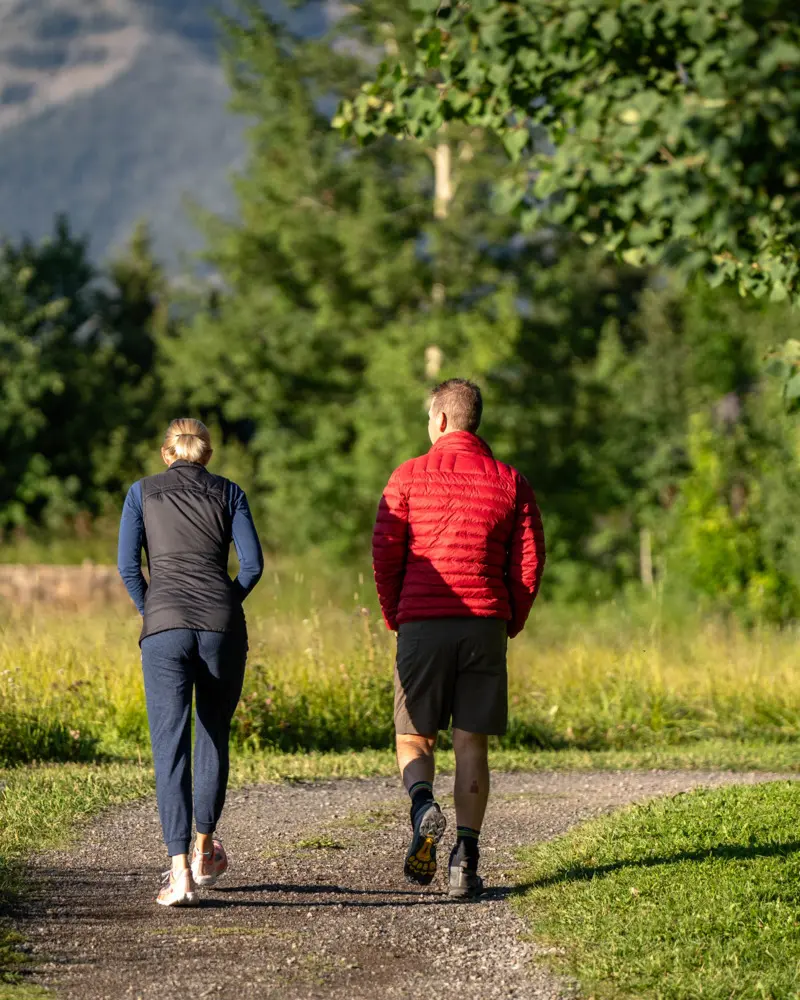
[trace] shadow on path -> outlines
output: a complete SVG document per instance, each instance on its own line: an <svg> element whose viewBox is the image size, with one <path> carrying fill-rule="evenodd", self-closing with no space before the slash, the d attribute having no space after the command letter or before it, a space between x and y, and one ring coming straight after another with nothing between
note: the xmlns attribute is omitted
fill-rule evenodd
<svg viewBox="0 0 800 1000"><path fill-rule="evenodd" d="M678 864L685 862L704 862L712 860L748 860L771 857L786 857L800 850L800 840L781 843L738 845L734 844L724 844L702 850L679 852L673 855L647 857L636 859L623 859L609 864L578 866L564 870L546 878L496 890L496 894L502 898L520 895L533 888L542 888L558 884L594 880L625 869L641 869Z"/></svg>
<svg viewBox="0 0 800 1000"><path fill-rule="evenodd" d="M213 890L217 894L271 892L275 892L295 894L313 894L328 895L339 894L357 896L361 895L376 896L389 896L394 897L403 896L418 897L423 894L423 890L365 889L357 889L339 885L295 884L273 883L264 883L253 885L218 886Z"/></svg>
<svg viewBox="0 0 800 1000"><path fill-rule="evenodd" d="M208 897L203 897L198 906L202 909L221 909L262 907L272 909L286 908L291 909L327 908L341 909L412 908L438 906L462 906L464 901L451 899L443 894L439 896L428 895L414 900L367 900L359 901L319 900L285 901L273 899L263 899L227 900Z"/></svg>

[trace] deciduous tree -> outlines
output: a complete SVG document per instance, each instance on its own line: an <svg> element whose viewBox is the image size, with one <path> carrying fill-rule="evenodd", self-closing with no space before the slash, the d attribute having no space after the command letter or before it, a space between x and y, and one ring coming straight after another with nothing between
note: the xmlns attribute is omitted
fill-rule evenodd
<svg viewBox="0 0 800 1000"><path fill-rule="evenodd" d="M516 210L527 229L549 222L570 226L588 243L598 243L632 263L664 263L706 273L713 285L732 280L743 294L800 301L800 9L791 0L520 0L414 1L421 18L413 56L389 58L355 98L342 104L336 124L365 140L388 133L425 139L456 122L498 132L515 164L498 189L497 203ZM800 343L788 344L775 366L786 378L785 396L790 406L800 406Z"/></svg>

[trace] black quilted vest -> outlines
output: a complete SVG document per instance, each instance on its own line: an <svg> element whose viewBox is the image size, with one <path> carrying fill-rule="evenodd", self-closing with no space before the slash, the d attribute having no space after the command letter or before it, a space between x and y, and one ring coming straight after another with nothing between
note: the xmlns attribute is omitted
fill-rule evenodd
<svg viewBox="0 0 800 1000"><path fill-rule="evenodd" d="M229 552L232 539L232 521L228 504L229 480L211 474L201 465L177 460L167 471L141 480L146 552L150 578L146 596L141 638L170 629L189 629L213 631L228 631L241 626L244 620L241 602L228 573Z"/></svg>

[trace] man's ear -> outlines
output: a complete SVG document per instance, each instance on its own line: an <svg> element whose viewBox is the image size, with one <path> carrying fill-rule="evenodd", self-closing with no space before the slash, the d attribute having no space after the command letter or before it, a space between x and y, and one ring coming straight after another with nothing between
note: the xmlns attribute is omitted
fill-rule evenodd
<svg viewBox="0 0 800 1000"><path fill-rule="evenodd" d="M439 417L439 428L440 432L444 433L446 431L448 423L446 414L443 410Z"/></svg>

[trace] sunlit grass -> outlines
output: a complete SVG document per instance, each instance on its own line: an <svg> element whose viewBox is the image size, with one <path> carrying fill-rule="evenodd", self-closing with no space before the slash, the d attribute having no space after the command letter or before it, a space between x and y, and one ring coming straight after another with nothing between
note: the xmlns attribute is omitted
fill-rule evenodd
<svg viewBox="0 0 800 1000"><path fill-rule="evenodd" d="M743 1000L747 998L797 998L800 990L800 936L798 926L800 860L797 832L800 821L800 800L796 784L783 782L759 786L700 791L638 806L593 821L556 840L523 851L521 910L539 941L551 947L548 959L580 982L582 995L604 998Z"/></svg>
<svg viewBox="0 0 800 1000"><path fill-rule="evenodd" d="M717 738L792 742L800 738L800 673L796 661L797 631L743 628L732 621L703 620L694 615L665 614L657 601L614 606L589 613L543 605L536 609L526 633L510 645L511 724L502 748L602 750L673 746ZM364 576L272 570L249 605L250 657L244 696L236 717L234 741L242 749L338 751L388 748L392 740L392 638L376 614L371 581ZM0 763L41 759L93 759L97 756L146 759L149 751L138 645L139 617L121 603L109 609L65 613L39 608L7 618L0 629Z"/></svg>
<svg viewBox="0 0 800 1000"><path fill-rule="evenodd" d="M527 632L510 646L511 725L508 736L493 747L491 764L496 769L717 767L797 771L800 767L800 673L796 665L797 631L743 628L732 621L704 620L691 611L666 613L657 601L613 604L592 612L542 605L536 609ZM41 607L8 613L0 623L0 766L39 760L70 761L56 766L13 768L0 773L0 897L13 891L26 853L65 840L79 822L107 806L152 793L152 778L138 644L139 618L126 604L66 612ZM251 648L245 693L236 718L232 780L234 786L266 781L397 774L391 746L393 638L379 621L369 577L295 569L270 571L248 607ZM7 927L0 926L0 964L15 965L21 956ZM445 748L439 755L440 770L452 770L452 753Z"/></svg>

